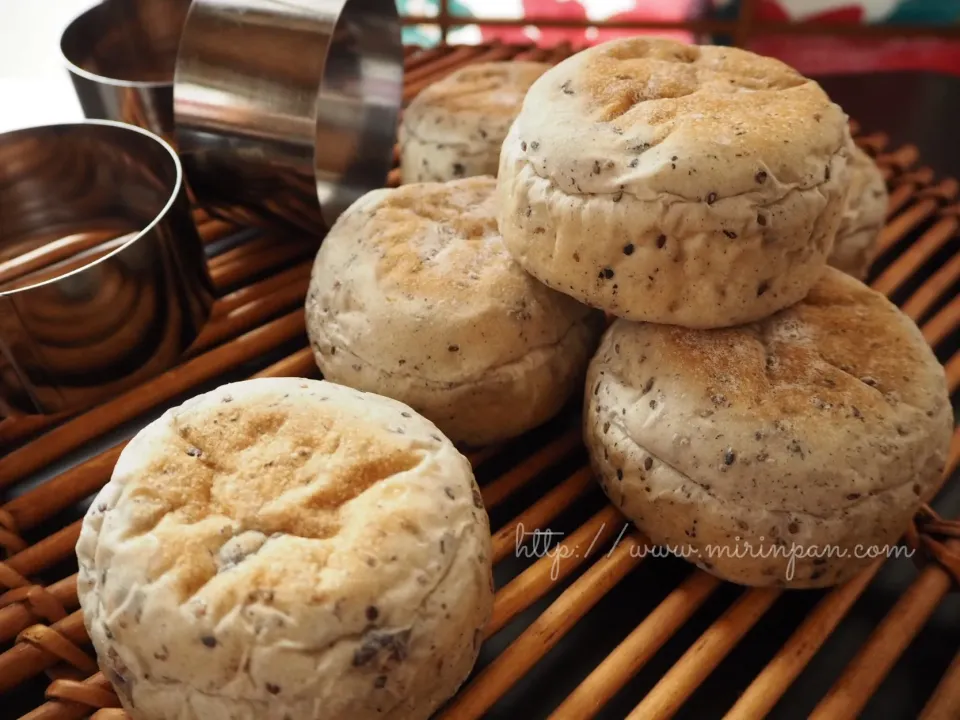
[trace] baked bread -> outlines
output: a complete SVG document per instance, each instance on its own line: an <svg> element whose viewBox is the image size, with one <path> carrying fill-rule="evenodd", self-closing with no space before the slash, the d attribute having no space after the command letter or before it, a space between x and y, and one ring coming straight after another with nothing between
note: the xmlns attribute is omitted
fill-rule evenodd
<svg viewBox="0 0 960 720"><path fill-rule="evenodd" d="M516 436L550 419L578 388L602 329L602 316L531 278L508 256L495 225L495 181L487 176L439 184L416 184L370 192L347 210L324 240L314 266L306 304L307 328L317 363L328 380L402 400L432 420L454 441L479 446Z"/></svg>
<svg viewBox="0 0 960 720"><path fill-rule="evenodd" d="M411 103L404 113L399 133L400 145L400 165L403 182L434 182L481 175L497 174L501 146L531 84L551 66L535 62L490 62L470 65L425 88Z"/></svg>
<svg viewBox="0 0 960 720"><path fill-rule="evenodd" d="M588 372L584 436L596 472L607 495L656 544L683 549L700 567L733 582L759 586L820 587L842 582L871 561L862 550L895 545L917 508L937 491L946 459L954 420L943 370L913 322L878 293L830 267L804 301L765 320L736 328L708 331L616 321L607 332Z"/></svg>
<svg viewBox="0 0 960 720"><path fill-rule="evenodd" d="M828 260L829 264L859 279L865 278L876 254L878 237L884 225L889 198L885 181L875 162L861 149L853 147L849 167L849 186L845 211L837 235L833 250Z"/></svg>
<svg viewBox="0 0 960 720"><path fill-rule="evenodd" d="M468 462L432 424L398 402L324 382L291 378L254 380L228 385L190 400L144 428L123 451L111 479L95 499L84 520L77 550L80 568L78 591L86 625L102 668L134 720L202 720L425 719L455 691L472 668L492 605L491 544L487 517Z"/></svg>
<svg viewBox="0 0 960 720"><path fill-rule="evenodd" d="M729 326L759 319L802 299L824 268L842 215L850 137L845 114L818 86L779 61L729 47L698 47L667 40L638 37L609 42L574 55L540 77L533 85L502 149L499 176L499 226L509 251L525 269L550 286L619 317L700 328Z"/></svg>

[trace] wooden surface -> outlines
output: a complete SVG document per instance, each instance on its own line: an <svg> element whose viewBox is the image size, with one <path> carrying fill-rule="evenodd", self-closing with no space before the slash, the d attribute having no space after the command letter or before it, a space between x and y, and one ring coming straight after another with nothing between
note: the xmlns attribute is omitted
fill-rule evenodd
<svg viewBox="0 0 960 720"><path fill-rule="evenodd" d="M576 415L572 412L515 442L471 454L493 524L498 594L477 672L439 716L448 719L548 717L564 720L599 717L666 718L682 715L698 692L742 650L747 637L793 595L776 589L736 589L700 571L631 552L646 541L601 496L585 462ZM218 297L211 323L178 368L77 417L31 418L0 423L0 546L6 551L0 570L0 716L52 720L95 716L102 720L124 717L108 684L97 669L78 607L74 547L85 502L107 481L119 451L137 428L199 388L244 376L318 376L304 336L302 305L314 244L294 239L256 236L235 247L221 246L235 229L197 212L197 220L209 248ZM892 148L883 134L857 138L882 166L891 189L890 213L872 283L894 298L918 324L945 364L952 393L960 386L958 343L960 277L957 182L933 176L911 146ZM832 676L832 686L808 708L818 718L856 718L952 590L950 575L934 562L912 572L908 586L872 623L864 642ZM846 585L818 594L809 610L793 617L778 651L756 660L731 703L711 708L711 716L747 720L781 713L778 704L875 584L878 572L896 562L910 569L909 559L875 563ZM570 48L549 50L491 45L407 52L408 96L464 63L491 58L532 57L558 61ZM612 595L639 573L674 572L677 582L659 597L626 606L630 627L598 658L599 639L580 633ZM960 718L960 663L951 647L947 661L924 670L940 683L920 699L925 719ZM517 557L517 530L569 526L560 557ZM541 697L530 697L529 677L537 675L562 648L579 666L570 683L552 681ZM656 676L631 707L618 711L640 673ZM946 477L955 479L960 453L960 434L955 434ZM723 611L702 620L703 608L721 596L732 598ZM663 650L679 642L685 646L664 661Z"/></svg>

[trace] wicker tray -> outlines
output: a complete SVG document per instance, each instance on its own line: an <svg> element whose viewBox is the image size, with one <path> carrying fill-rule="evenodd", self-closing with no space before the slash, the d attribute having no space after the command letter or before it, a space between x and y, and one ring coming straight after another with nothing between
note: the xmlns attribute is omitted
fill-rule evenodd
<svg viewBox="0 0 960 720"><path fill-rule="evenodd" d="M626 529L619 511L605 502L586 465L574 409L548 425L510 444L471 455L493 523L498 593L477 671L440 715L443 719L502 718L608 718L727 717L747 720L764 716L825 718L886 717L960 718L960 660L957 622L950 620L935 653L923 653L921 670L892 691L917 712L895 708L879 690L942 604L954 582L948 569L960 548L952 524L920 517L910 538L928 559L919 570L909 559L878 561L850 583L826 593L734 588L677 560L643 558L631 550L646 542L634 529ZM0 544L6 553L0 569L0 717L63 720L94 715L98 719L126 717L97 666L78 609L74 548L86 502L107 480L125 439L168 407L223 382L251 376L317 376L305 338L302 308L315 241L257 236L196 212L219 296L212 321L180 367L76 418L16 418L0 423L0 485L6 492L0 512ZM889 218L871 281L915 319L945 364L952 393L960 384L960 210L955 179L936 179L928 168L913 169L919 158L912 145L889 150L885 135L858 136L858 143L876 157L891 187ZM405 100L448 72L469 62L518 58L557 61L570 50L488 45L407 50ZM562 559L515 552L517 526L564 531ZM946 477L954 480L960 456L960 433L954 433Z"/></svg>

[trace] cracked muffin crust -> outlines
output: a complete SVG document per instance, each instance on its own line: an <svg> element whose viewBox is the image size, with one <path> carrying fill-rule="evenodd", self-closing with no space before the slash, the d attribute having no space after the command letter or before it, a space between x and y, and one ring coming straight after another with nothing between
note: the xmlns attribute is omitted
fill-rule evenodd
<svg viewBox="0 0 960 720"><path fill-rule="evenodd" d="M663 39L632 38L610 42L581 52L548 71L533 84L503 146L498 180L499 226L509 251L525 269L555 289L619 317L699 328L723 327L756 320L799 301L819 278L833 244L843 209L850 138L846 115L817 85L778 61L733 48L691 46Z"/></svg>
<svg viewBox="0 0 960 720"><path fill-rule="evenodd" d="M186 402L143 429L123 451L114 472L85 517L77 550L80 568L78 590L86 625L103 669L132 718L193 720L424 719L453 694L472 668L493 603L489 523L469 463L431 423L398 402L326 382L292 378L254 380L228 385Z"/></svg>
<svg viewBox="0 0 960 720"><path fill-rule="evenodd" d="M846 207L831 255L828 260L829 264L859 279L865 278L876 255L878 237L884 225L889 199L885 181L875 162L862 150L855 146L851 150L849 169L849 186Z"/></svg>
<svg viewBox="0 0 960 720"><path fill-rule="evenodd" d="M316 360L326 379L402 400L432 420L454 441L477 446L514 437L550 419L577 389L602 330L602 315L546 287L525 273L507 253L496 227L494 181L489 176L442 183L417 184L368 193L344 213L324 241L317 256L306 301L307 328Z"/></svg>
<svg viewBox="0 0 960 720"><path fill-rule="evenodd" d="M894 545L920 505L936 493L946 461L953 421L944 372L916 326L883 296L830 267L805 300L762 321L736 328L705 331L617 320L606 333L588 371L584 431L593 466L607 495L655 544L695 548L691 561L724 579L748 585L826 586L845 581L871 560L856 556L857 547Z"/></svg>
<svg viewBox="0 0 960 720"><path fill-rule="evenodd" d="M501 146L531 84L551 66L543 63L518 61L479 63L462 68L424 89L404 112L399 134L401 175L404 182L436 182L497 173Z"/></svg>

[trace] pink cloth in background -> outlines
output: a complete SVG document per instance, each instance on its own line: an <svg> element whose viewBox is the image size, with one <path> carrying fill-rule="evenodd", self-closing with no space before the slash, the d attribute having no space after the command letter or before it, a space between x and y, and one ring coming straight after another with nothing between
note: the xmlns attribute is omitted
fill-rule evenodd
<svg viewBox="0 0 960 720"><path fill-rule="evenodd" d="M567 42L575 48L636 34L636 30L605 28L604 23L635 20L678 22L711 15L731 18L735 13L735 0L451 0L452 13L464 16L465 24L475 29L468 42L499 40L510 43L534 42L545 47ZM890 39L797 35L754 37L749 49L779 58L808 74L860 73L897 70L926 70L960 75L960 40L903 37ZM919 22L949 24L956 21L960 0L759 0L756 9L760 21L838 23L896 23ZM523 18L555 18L590 24L584 28L531 27L523 24ZM512 27L483 25L483 17L515 17L519 25ZM687 41L696 39L691 33L678 30L645 33ZM432 0L400 0L401 8L422 4Z"/></svg>
<svg viewBox="0 0 960 720"><path fill-rule="evenodd" d="M960 75L960 41L929 38L896 38L892 39L850 38L822 36L780 36L754 38L749 44L749 50L778 58L808 75L822 75L844 73L868 73L880 71L929 71Z"/></svg>

